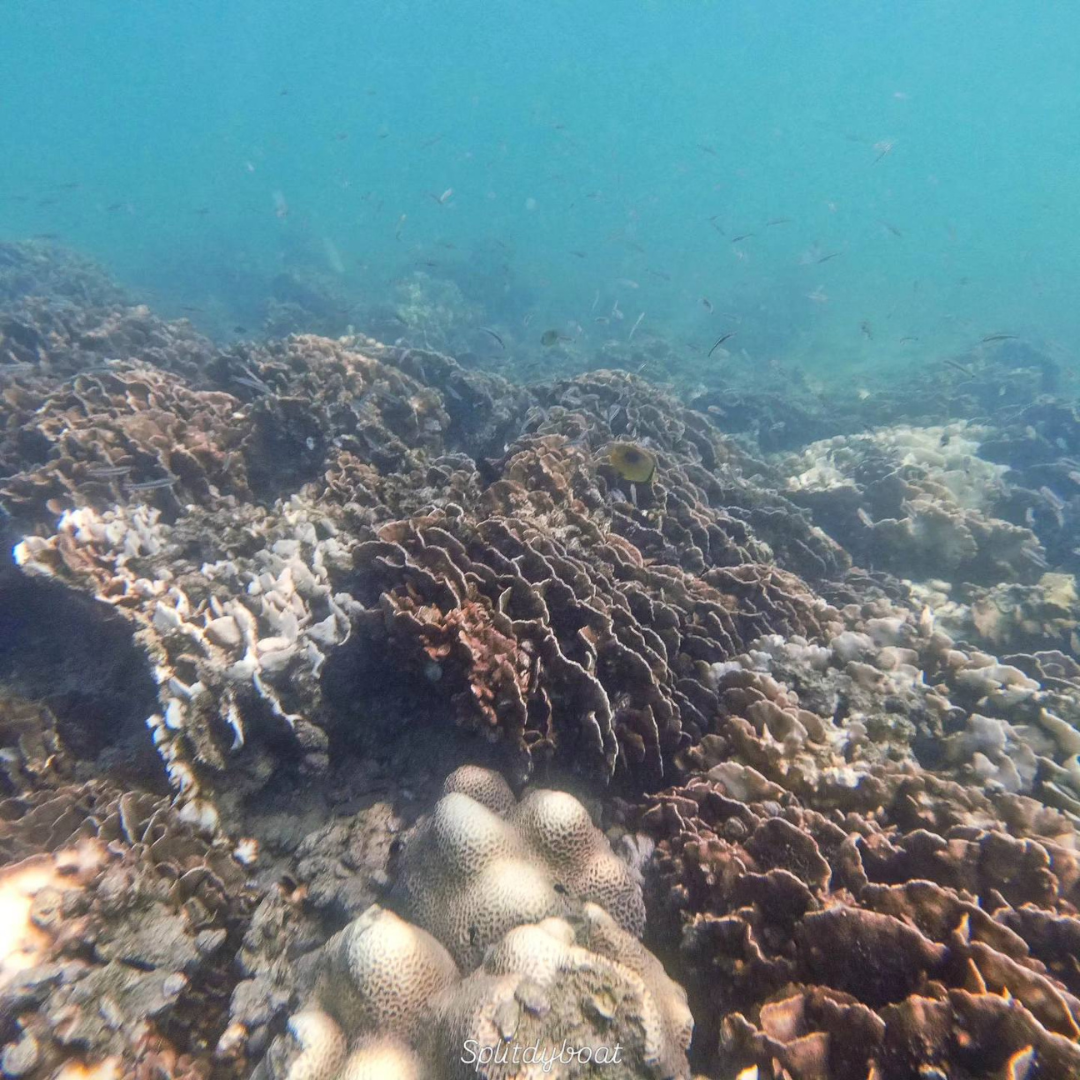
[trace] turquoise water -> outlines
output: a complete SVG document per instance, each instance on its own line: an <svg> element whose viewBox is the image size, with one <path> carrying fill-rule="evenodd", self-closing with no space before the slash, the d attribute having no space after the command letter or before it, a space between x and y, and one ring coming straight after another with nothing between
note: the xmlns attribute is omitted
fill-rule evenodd
<svg viewBox="0 0 1080 1080"><path fill-rule="evenodd" d="M454 281L473 321L495 328L512 347L554 327L586 348L639 335L659 335L690 355L737 326L728 364L791 359L828 378L934 360L999 332L1028 336L1072 355L1080 341L1073 279L1080 260L1080 146L1074 64L1080 7L1051 2L708 2L380 3L185 0L181 3L6 0L0 46L0 237L45 235L99 258L138 294L216 334L245 321L281 271L313 275L354 303L358 330L369 307L400 298L400 283L419 272L430 282Z"/></svg>

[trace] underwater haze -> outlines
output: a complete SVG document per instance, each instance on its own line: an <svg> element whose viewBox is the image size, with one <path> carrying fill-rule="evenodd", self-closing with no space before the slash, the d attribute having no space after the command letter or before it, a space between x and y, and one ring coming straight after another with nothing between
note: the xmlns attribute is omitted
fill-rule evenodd
<svg viewBox="0 0 1080 1080"><path fill-rule="evenodd" d="M857 377L964 350L993 334L1020 335L1071 356L1080 341L1073 277L1080 260L1080 100L1074 90L1080 8L1060 3L956 2L670 2L553 0L531 4L250 0L163 2L7 0L0 53L0 236L48 238L95 256L165 313L188 318L215 337L259 332L261 302L281 273L316 275L340 295L357 331L378 305L395 311L407 338L410 316L400 311L403 281L454 283L476 324L493 329L504 342L537 349L540 333L555 329L573 352L653 334L669 341L675 356L703 356L731 328L738 331L712 359L749 378L761 363L796 363L820 379ZM482 332L471 347L498 347Z"/></svg>

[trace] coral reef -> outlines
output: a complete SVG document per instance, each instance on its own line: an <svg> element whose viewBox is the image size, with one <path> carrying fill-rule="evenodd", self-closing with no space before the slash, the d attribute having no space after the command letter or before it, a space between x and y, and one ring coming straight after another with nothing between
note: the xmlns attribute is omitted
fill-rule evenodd
<svg viewBox="0 0 1080 1080"><path fill-rule="evenodd" d="M37 851L3 868L0 884L6 918L0 988L4 1022L3 1066L6 1075L47 1076L66 1061L113 1061L123 1075L142 1075L149 1055L167 1055L177 1062L175 1075L186 1075L184 1056L213 1036L214 1017L227 1003L231 981L229 940L247 916L254 896L246 888L246 873L224 839L210 841L165 799L115 789L94 781L58 785L55 790L5 801L0 807L5 852Z"/></svg>
<svg viewBox="0 0 1080 1080"><path fill-rule="evenodd" d="M779 1063L793 1077L866 1075L903 1076L975 1062L989 1073L1032 1046L1051 1075L1069 1075L1080 1067L1077 985L1070 964L1051 952L1039 927L1073 925L1079 878L1075 846L1075 790L1065 779L1079 744L1075 726L1050 712L1050 692L1018 669L965 653L941 635L881 617L865 621L879 639L844 631L826 647L775 641L716 672L726 723L702 749L701 774L687 784L655 795L649 807L625 818L658 845L645 877L651 941L678 944L670 966L687 987L699 1026L720 1071ZM1076 708L1075 685L1062 683L1052 708ZM935 1033L912 1043L909 1032L924 1023ZM1010 1023L1002 1027L1001 1001L1009 1001ZM1009 721L1027 713L1032 722L1015 728ZM841 726L834 719L838 700L846 712ZM890 714L877 711L890 697L896 701Z"/></svg>
<svg viewBox="0 0 1080 1080"><path fill-rule="evenodd" d="M994 516L995 505L1004 497L1003 469L978 457L979 443L987 432L967 423L937 427L876 429L872 434L838 437L808 446L785 464L790 473L786 491L793 500L812 509L817 520L863 565L889 571L899 576L990 584L1006 579L1032 583L1047 566L1044 550L1032 530Z"/></svg>
<svg viewBox="0 0 1080 1080"><path fill-rule="evenodd" d="M489 946L516 926L566 914L584 902L594 902L607 911L624 931L641 937L646 917L638 886L624 862L612 852L605 837L595 828L584 806L565 791L532 790L517 804L508 786L496 772L461 768L447 777L445 795L406 843L399 880L409 918L439 938L463 969L476 968Z"/></svg>
<svg viewBox="0 0 1080 1080"><path fill-rule="evenodd" d="M518 357L473 354L480 322L457 287L412 278L389 345L358 334L217 345L136 305L89 264L35 244L0 246L0 532L15 557L0 564L0 891L10 917L0 975L0 1069L31 1080L86 1074L228 1080L476 1075L461 1048L543 1042L625 1047L622 1064L566 1063L563 1075L690 1076L817 1080L1080 1075L1080 651L1076 545L1080 436L1074 405L1052 396L1066 373L1048 351L1007 339L892 389L829 395L779 367L763 392L685 391L693 405L614 364L664 368L672 347L649 334L586 359L573 344L535 386L510 383ZM344 330L337 289L299 265L277 284L277 325ZM526 1075L521 1064L489 1062L488 1076Z"/></svg>

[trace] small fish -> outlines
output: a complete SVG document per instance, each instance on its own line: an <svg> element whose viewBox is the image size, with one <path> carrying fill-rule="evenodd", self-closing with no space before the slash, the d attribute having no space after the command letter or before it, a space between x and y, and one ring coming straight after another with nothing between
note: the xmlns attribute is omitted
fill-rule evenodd
<svg viewBox="0 0 1080 1080"><path fill-rule="evenodd" d="M916 336L906 336L899 339L899 344L905 344L914 342L918 342L920 339Z"/></svg>
<svg viewBox="0 0 1080 1080"><path fill-rule="evenodd" d="M772 227L784 224L791 223L793 219L786 217L780 217L769 220L765 223L765 227Z"/></svg>
<svg viewBox="0 0 1080 1080"><path fill-rule="evenodd" d="M960 363L950 358L944 358L943 363L947 366L963 374L970 379L974 378L974 372Z"/></svg>
<svg viewBox="0 0 1080 1080"><path fill-rule="evenodd" d="M433 193L429 193L429 197L441 205L446 205L447 202L453 194L453 188L448 188L440 195L436 195Z"/></svg>
<svg viewBox="0 0 1080 1080"><path fill-rule="evenodd" d="M1066 502L1046 485L1040 487L1039 491L1055 511L1062 511L1066 506Z"/></svg>
<svg viewBox="0 0 1080 1080"><path fill-rule="evenodd" d="M707 297L701 297L701 303L708 312L711 313L714 311L714 307Z"/></svg>
<svg viewBox="0 0 1080 1080"><path fill-rule="evenodd" d="M726 333L717 340L708 352L707 357L711 357L716 350L718 348L735 335L738 332L734 330Z"/></svg>
<svg viewBox="0 0 1080 1080"><path fill-rule="evenodd" d="M647 267L645 271L651 275L666 281L671 281L671 275L665 272L656 270Z"/></svg>
<svg viewBox="0 0 1080 1080"><path fill-rule="evenodd" d="M817 264L825 263L843 254L843 251L837 251L825 255L815 260Z"/></svg>
<svg viewBox="0 0 1080 1080"><path fill-rule="evenodd" d="M630 341L645 315L645 311L642 311L633 325L629 333L627 340Z"/></svg>
<svg viewBox="0 0 1080 1080"><path fill-rule="evenodd" d="M698 148L704 152L713 156L717 156L717 152L715 148L710 145L702 143L698 143Z"/></svg>
<svg viewBox="0 0 1080 1080"><path fill-rule="evenodd" d="M561 334L556 330L552 329L544 332L541 336L540 341L543 346L548 347L554 346L557 342L567 342L573 339L569 337Z"/></svg>
<svg viewBox="0 0 1080 1080"><path fill-rule="evenodd" d="M422 149L431 147L437 144L443 138L442 134L439 134L421 144Z"/></svg>
<svg viewBox="0 0 1080 1080"><path fill-rule="evenodd" d="M187 311L185 312L199 313L203 311L201 307L189 305L180 305L180 310Z"/></svg>
<svg viewBox="0 0 1080 1080"><path fill-rule="evenodd" d="M867 320L863 320L860 324L860 329L863 335L869 340L873 340L873 333L871 323Z"/></svg>
<svg viewBox="0 0 1080 1080"><path fill-rule="evenodd" d="M492 329L488 327L482 326L479 329L488 335L497 342L500 348L505 351L505 343L498 333L497 333Z"/></svg>
<svg viewBox="0 0 1080 1080"><path fill-rule="evenodd" d="M882 140L874 144L873 149L879 152L871 164L876 164L881 161L884 157L891 153L896 144L896 140L889 139Z"/></svg>
<svg viewBox="0 0 1080 1080"><path fill-rule="evenodd" d="M821 286L820 286L811 293L806 294L806 298L818 303L824 303L828 302L828 297Z"/></svg>
<svg viewBox="0 0 1080 1080"><path fill-rule="evenodd" d="M125 486L128 491L137 492L156 490L166 488L170 488L179 482L179 477L173 476L168 476L161 478L145 482L135 483L127 483Z"/></svg>
<svg viewBox="0 0 1080 1080"><path fill-rule="evenodd" d="M723 227L716 222L719 215L713 215L708 219L713 228L717 230L722 235L727 235Z"/></svg>
<svg viewBox="0 0 1080 1080"><path fill-rule="evenodd" d="M580 259L584 259L587 257L587 253L583 251L571 249L569 253Z"/></svg>
<svg viewBox="0 0 1080 1080"><path fill-rule="evenodd" d="M616 284L631 289L639 289L640 287L639 283L633 279L625 278L617 279Z"/></svg>
<svg viewBox="0 0 1080 1080"><path fill-rule="evenodd" d="M268 387L258 379L241 376L233 376L230 381L234 383L257 391L261 393L266 393L270 392Z"/></svg>
<svg viewBox="0 0 1080 1080"><path fill-rule="evenodd" d="M745 234L741 234L737 236L732 238L730 242L734 244L757 235L753 232L749 232Z"/></svg>
<svg viewBox="0 0 1080 1080"><path fill-rule="evenodd" d="M231 381L238 384L267 394L272 393L272 388L247 367L242 367L243 374L238 376L232 376Z"/></svg>
<svg viewBox="0 0 1080 1080"><path fill-rule="evenodd" d="M902 232L894 225L881 219L878 219L880 224L886 228L891 233L898 238L902 238Z"/></svg>
<svg viewBox="0 0 1080 1080"><path fill-rule="evenodd" d="M210 207L201 207L197 208L193 211L196 215L205 216L210 213Z"/></svg>
<svg viewBox="0 0 1080 1080"><path fill-rule="evenodd" d="M856 513L858 519L866 528L873 528L874 524L866 510L861 507L858 507Z"/></svg>
<svg viewBox="0 0 1080 1080"><path fill-rule="evenodd" d="M980 343L982 344L1017 339L1017 335L1013 335L1005 333L987 335L982 338Z"/></svg>
<svg viewBox="0 0 1080 1080"><path fill-rule="evenodd" d="M96 479L108 479L120 477L130 473L132 466L105 466L91 468L86 470L86 474L89 478Z"/></svg>
<svg viewBox="0 0 1080 1080"><path fill-rule="evenodd" d="M109 205L105 208L107 212L114 212L119 210L123 208L123 203L118 202Z"/></svg>

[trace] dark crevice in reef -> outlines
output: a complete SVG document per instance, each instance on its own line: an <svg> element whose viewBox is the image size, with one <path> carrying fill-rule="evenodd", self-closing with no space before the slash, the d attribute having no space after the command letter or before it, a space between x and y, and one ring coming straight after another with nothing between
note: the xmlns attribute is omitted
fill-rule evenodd
<svg viewBox="0 0 1080 1080"><path fill-rule="evenodd" d="M130 623L105 605L57 584L27 577L11 568L0 574L0 684L19 694L47 705L56 716L62 738L76 758L147 789L168 791L168 784L160 756L155 751L145 721L157 708L157 689L146 658L134 642Z"/></svg>

